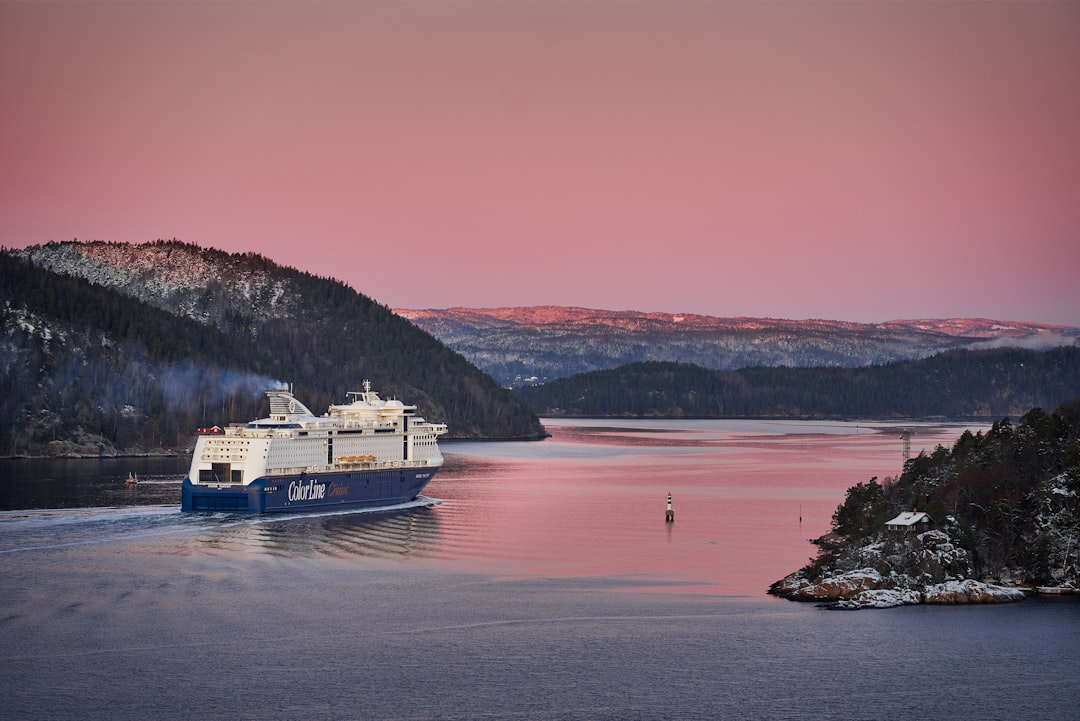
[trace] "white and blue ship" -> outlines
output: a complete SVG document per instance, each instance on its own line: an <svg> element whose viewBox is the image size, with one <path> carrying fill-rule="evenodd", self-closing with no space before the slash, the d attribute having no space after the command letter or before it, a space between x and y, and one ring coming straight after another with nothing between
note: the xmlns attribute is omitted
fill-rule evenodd
<svg viewBox="0 0 1080 721"><path fill-rule="evenodd" d="M190 470L182 485L182 511L248 513L291 512L395 505L415 499L444 462L436 439L447 431L445 424L427 422L416 414L416 407L393 400L382 400L366 380L362 392L350 392L351 403L330 406L327 414L316 416L287 390L268 391L270 414L267 418L221 428L201 429L194 449Z"/></svg>

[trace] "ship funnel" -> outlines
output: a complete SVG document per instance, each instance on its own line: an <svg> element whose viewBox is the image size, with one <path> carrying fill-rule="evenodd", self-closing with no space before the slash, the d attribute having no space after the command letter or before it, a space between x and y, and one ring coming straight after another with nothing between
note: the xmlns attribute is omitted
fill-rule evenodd
<svg viewBox="0 0 1080 721"><path fill-rule="evenodd" d="M270 415L273 419L284 421L313 416L312 412L298 400L288 391L267 391L266 394L270 401Z"/></svg>

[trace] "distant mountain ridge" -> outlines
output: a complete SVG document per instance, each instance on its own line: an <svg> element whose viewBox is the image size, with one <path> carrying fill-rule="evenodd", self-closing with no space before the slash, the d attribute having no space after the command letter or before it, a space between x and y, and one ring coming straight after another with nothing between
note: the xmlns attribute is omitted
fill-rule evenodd
<svg viewBox="0 0 1080 721"><path fill-rule="evenodd" d="M447 423L453 436L475 438L539 438L545 433L535 414L463 357L374 301L342 283L283 266L255 253L235 254L172 240L138 244L103 242L60 242L0 252L0 378L6 393L0 397L0 455L26 455L137 452L141 449L182 447L196 427L250 420L265 411L263 392L291 382L306 405L319 412L367 379L385 397L416 404L427 419Z"/></svg>
<svg viewBox="0 0 1080 721"><path fill-rule="evenodd" d="M857 367L923 358L954 348L976 349L1007 345L1040 349L1078 344L1080 327L975 318L896 320L873 324L828 320L793 320L605 310L557 306L493 308L395 309L396 313L424 329L508 387L518 387L637 362L662 361L689 363L719 371L762 366L812 367Z"/></svg>

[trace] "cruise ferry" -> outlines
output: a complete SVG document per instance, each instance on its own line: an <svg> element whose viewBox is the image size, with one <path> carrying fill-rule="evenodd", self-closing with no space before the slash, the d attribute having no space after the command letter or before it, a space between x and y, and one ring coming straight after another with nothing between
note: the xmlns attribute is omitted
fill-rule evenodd
<svg viewBox="0 0 1080 721"><path fill-rule="evenodd" d="M258 513L341 509L398 504L414 500L444 462L436 439L447 431L446 424L428 422L415 414L416 407L393 400L383 400L365 380L362 392L349 392L350 403L330 406L327 414L316 416L287 390L268 391L270 416L244 424L200 429L188 474L182 485L182 511Z"/></svg>

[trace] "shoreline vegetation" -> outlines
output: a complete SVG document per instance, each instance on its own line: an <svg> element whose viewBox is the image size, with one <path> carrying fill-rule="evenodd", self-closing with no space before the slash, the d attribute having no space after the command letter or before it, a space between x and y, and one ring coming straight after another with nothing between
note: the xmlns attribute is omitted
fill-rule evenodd
<svg viewBox="0 0 1080 721"><path fill-rule="evenodd" d="M986 419L988 423L1006 416L1018 417L1034 407L1051 408L1080 396L1080 346L1064 346L1045 350L1003 347L974 350L953 350L917 360L900 360L880 365L856 367L748 367L726 372L686 363L662 361L639 362L515 389L514 393L543 417L754 418L817 419L854 418L895 419Z"/></svg>
<svg viewBox="0 0 1080 721"><path fill-rule="evenodd" d="M769 586L768 593L791 600L815 602L832 609L884 608L904 605L1014 602L1029 594L1068 595L1080 590L1080 399L1063 404L1049 415L1037 407L1024 415L1015 426L1006 418L996 421L987 433L964 431L951 450L941 447L906 461L902 475L879 482L876 477L847 489L846 498L833 515L831 532L813 540L820 552L807 565Z"/></svg>

